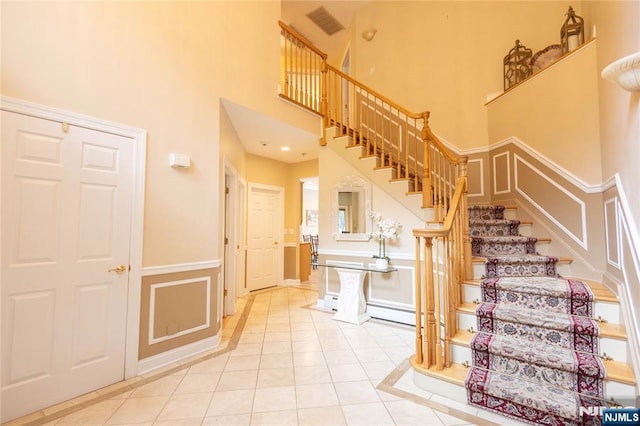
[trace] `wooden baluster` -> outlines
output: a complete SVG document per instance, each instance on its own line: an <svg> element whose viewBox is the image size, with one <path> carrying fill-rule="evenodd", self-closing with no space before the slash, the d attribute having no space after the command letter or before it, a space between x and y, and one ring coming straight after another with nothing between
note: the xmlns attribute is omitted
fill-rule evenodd
<svg viewBox="0 0 640 426"><path fill-rule="evenodd" d="M436 352L436 323L434 314L434 288L433 265L433 240L429 237L424 239L424 253L425 257L423 274L425 278L424 292L425 296L425 330L424 334L425 344L425 353L423 363L424 368L427 369L435 362Z"/></svg>
<svg viewBox="0 0 640 426"><path fill-rule="evenodd" d="M416 353L416 357L415 361L417 365L423 364L422 317L422 302L423 294L421 286L422 269L421 260L421 237L417 236L415 238L415 269L416 273L415 280L415 312L416 318L415 320L416 324L415 328L416 336L415 343Z"/></svg>

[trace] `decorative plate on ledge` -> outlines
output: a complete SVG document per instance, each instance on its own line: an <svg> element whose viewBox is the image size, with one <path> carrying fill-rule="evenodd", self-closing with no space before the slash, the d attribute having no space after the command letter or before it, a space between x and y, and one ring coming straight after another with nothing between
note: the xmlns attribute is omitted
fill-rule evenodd
<svg viewBox="0 0 640 426"><path fill-rule="evenodd" d="M640 91L640 52L635 53L613 62L603 69L601 74L603 78L617 83L625 90L636 92Z"/></svg>
<svg viewBox="0 0 640 426"><path fill-rule="evenodd" d="M560 45L555 44L549 46L544 49L539 51L533 56L531 60L532 72L535 73L545 68L552 63L558 59L562 54L562 50Z"/></svg>

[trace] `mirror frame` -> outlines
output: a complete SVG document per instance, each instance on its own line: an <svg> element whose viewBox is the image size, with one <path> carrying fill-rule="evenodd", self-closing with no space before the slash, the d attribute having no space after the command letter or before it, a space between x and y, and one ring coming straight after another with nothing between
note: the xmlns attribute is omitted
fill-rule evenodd
<svg viewBox="0 0 640 426"><path fill-rule="evenodd" d="M371 212L371 197L372 187L371 183L360 177L356 176L345 176L333 186L332 214L332 226L334 239L338 241L369 241L372 230L372 224L369 217ZM339 192L356 192L361 195L362 207L364 211L365 232L357 233L339 233L338 231Z"/></svg>

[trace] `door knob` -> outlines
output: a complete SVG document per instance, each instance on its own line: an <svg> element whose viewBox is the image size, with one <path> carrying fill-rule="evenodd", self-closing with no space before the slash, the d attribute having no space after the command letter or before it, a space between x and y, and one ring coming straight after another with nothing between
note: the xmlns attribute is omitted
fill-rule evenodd
<svg viewBox="0 0 640 426"><path fill-rule="evenodd" d="M115 272L118 274L123 274L126 270L127 269L126 266L121 264L116 267L117 268L109 269L108 272Z"/></svg>

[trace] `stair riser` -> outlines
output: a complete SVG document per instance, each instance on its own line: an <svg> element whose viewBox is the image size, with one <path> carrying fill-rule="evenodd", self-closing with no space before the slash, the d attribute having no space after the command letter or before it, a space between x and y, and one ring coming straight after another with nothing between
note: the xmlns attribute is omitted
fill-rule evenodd
<svg viewBox="0 0 640 426"><path fill-rule="evenodd" d="M613 397L617 399L623 399L631 395L635 395L634 387L635 386L609 380L605 378L604 387L607 398ZM466 346L451 344L452 362L458 364L463 364L467 362L471 364L473 358L471 348Z"/></svg>

